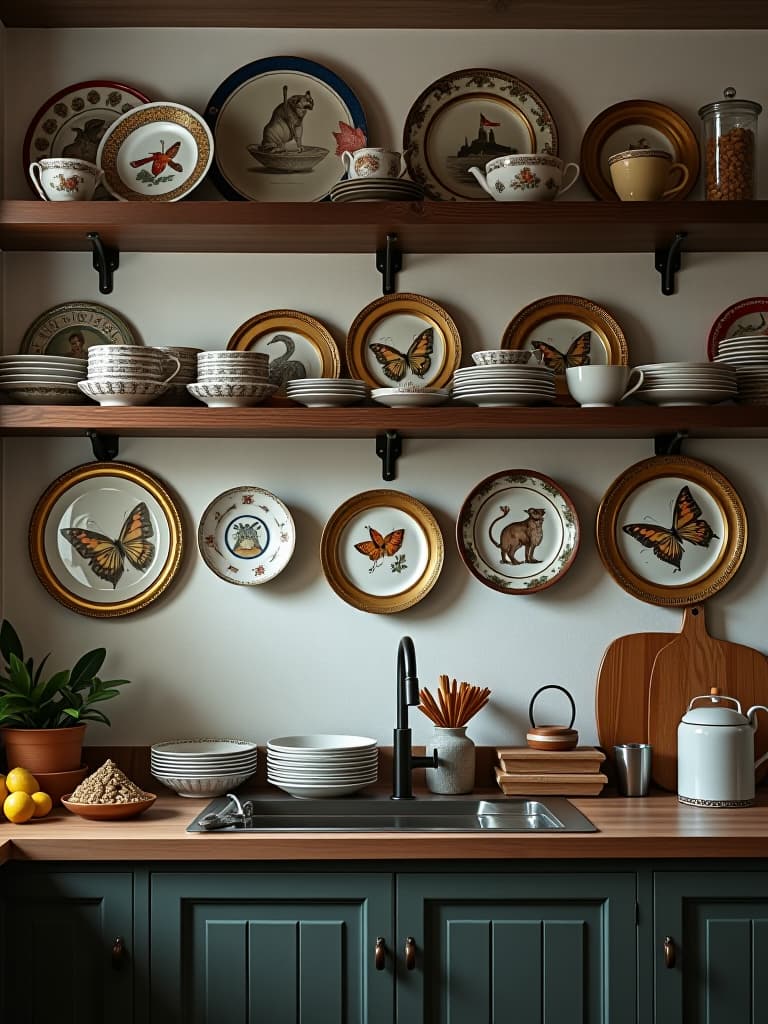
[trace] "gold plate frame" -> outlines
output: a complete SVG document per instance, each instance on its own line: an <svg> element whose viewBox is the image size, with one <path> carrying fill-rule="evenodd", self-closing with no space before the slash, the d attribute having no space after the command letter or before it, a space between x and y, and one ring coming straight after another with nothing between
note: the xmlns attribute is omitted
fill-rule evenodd
<svg viewBox="0 0 768 1024"><path fill-rule="evenodd" d="M349 329L346 341L346 359L350 376L362 380L372 388L412 384L437 388L448 386L461 360L461 342L458 330L450 315L440 306L429 298L414 293L395 293L375 300L368 305L357 315ZM427 329L431 328L438 331L443 340L444 352L441 362L436 365L433 357L425 376L409 376L408 371L401 380L388 379L383 371L377 378L369 367L377 364L375 358L369 360L366 356L366 345L370 342L393 340L377 337L374 333L382 320L396 314L408 315L422 321ZM394 350L406 357L414 338L406 337L392 342Z"/></svg>
<svg viewBox="0 0 768 1024"><path fill-rule="evenodd" d="M603 157L604 149L611 135L622 128L637 125L645 125L664 136L672 152L674 161L684 164L690 174L685 187L663 201L684 199L694 188L700 172L700 153L697 135L685 119L671 108L657 102L644 100L630 100L617 103L607 108L597 115L587 128L582 141L580 158L581 174L590 189L598 199L618 201L610 176L603 168ZM622 149L637 148L658 148L654 146L637 147L627 144Z"/></svg>
<svg viewBox="0 0 768 1024"><path fill-rule="evenodd" d="M263 312L252 317L237 328L227 343L227 350L246 351L254 348L265 335L279 331L289 331L302 337L313 349L320 363L320 372L305 374L309 377L339 379L341 366L339 349L331 334L321 322L307 314L296 310L278 309ZM279 385L278 396L285 396L285 386L272 378L272 368L275 360L270 360L270 383Z"/></svg>
<svg viewBox="0 0 768 1024"><path fill-rule="evenodd" d="M330 517L323 530L320 551L322 568L329 584L339 597L353 607L366 612L382 614L396 613L411 607L423 599L435 585L443 566L444 550L443 537L436 519L427 507L411 496L394 490L380 489L361 493L347 500ZM387 517L387 526L397 527L402 520L398 520L397 513L406 514L418 524L426 550L421 571L411 583L396 593L380 594L368 591L352 579L344 567L342 544L345 532L355 518L366 513L373 515L377 509L396 513ZM369 537L361 527L359 541L352 545L358 549L360 572L365 569L367 573L389 569L398 572L395 560L407 553L407 538L389 554L382 551L382 557L377 560L374 553L360 552L360 545L373 546L373 532ZM387 531L386 536L382 528L382 540L388 540L396 530Z"/></svg>
<svg viewBox="0 0 768 1024"><path fill-rule="evenodd" d="M600 343L604 351L606 364L628 365L629 356L627 342L620 325L606 309L591 300L573 295L550 295L534 301L523 308L509 323L504 332L501 343L501 349L523 349L530 346L533 333L540 330L547 321L558 319L570 319L578 321L588 328ZM564 373L556 373L555 381L557 394L565 397L569 394Z"/></svg>
<svg viewBox="0 0 768 1024"><path fill-rule="evenodd" d="M715 468L698 460L683 456L659 456L642 461L630 467L613 482L600 503L596 521L596 537L599 554L605 566L620 586L634 597L649 603L670 607L689 606L707 600L728 583L742 562L746 547L748 531L744 507L732 484ZM714 535L706 544L682 541L681 566L694 550L707 553L712 540L718 542L709 565L679 584L672 584L672 578L680 569L656 557L653 544L640 542L636 551L647 552L649 568L647 576L631 565L622 552L619 541L624 526L623 515L636 521L636 516L627 514L626 505L641 489L660 483L657 492L665 491L664 503L669 509L668 517L659 523L657 515L642 519L650 530L658 526L658 541L666 539L674 523L683 486L687 487L700 512L692 517L694 521L704 519ZM701 505L709 505L710 511L702 509ZM667 576L670 582L664 582L661 576Z"/></svg>
<svg viewBox="0 0 768 1024"><path fill-rule="evenodd" d="M178 571L183 549L183 530L180 515L170 495L157 479L135 466L115 461L81 465L62 475L49 486L38 501L32 515L29 531L29 552L35 572L48 592L65 607L80 614L98 617L115 617L137 612L158 598L166 589ZM113 481L108 491L125 492L120 517L127 526L129 513L142 501L147 507L150 526L153 512L156 521L164 526L162 538L152 526L151 540L157 552L159 537L164 542L157 567L147 566L151 581L142 589L140 580L135 579L136 570L121 550L122 566L129 569L134 581L129 585L129 596L119 597L118 580L111 591L101 586L98 592L107 596L114 595L115 599L98 601L86 597L75 588L75 575L69 581L65 576L63 563L56 568L60 559L51 542L60 532L60 524L51 521L57 506L77 487L86 495L90 484L96 492L109 480ZM118 519L111 513L106 522L86 523L82 529L92 535L99 535L102 550L105 541L115 549L121 532ZM98 579L88 561L74 546L82 578Z"/></svg>

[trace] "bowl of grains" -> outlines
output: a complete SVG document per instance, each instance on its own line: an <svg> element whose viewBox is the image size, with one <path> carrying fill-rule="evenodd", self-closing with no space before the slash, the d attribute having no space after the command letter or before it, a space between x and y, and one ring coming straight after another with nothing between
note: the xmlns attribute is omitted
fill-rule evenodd
<svg viewBox="0 0 768 1024"><path fill-rule="evenodd" d="M156 795L144 791L129 779L109 758L99 769L84 779L73 792L62 796L61 803L69 811L83 818L98 820L113 820L136 816L149 808L156 799Z"/></svg>

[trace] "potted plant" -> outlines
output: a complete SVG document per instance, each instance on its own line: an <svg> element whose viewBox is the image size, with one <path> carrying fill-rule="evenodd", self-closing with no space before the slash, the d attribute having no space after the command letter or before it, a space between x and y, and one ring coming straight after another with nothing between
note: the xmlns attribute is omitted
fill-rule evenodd
<svg viewBox="0 0 768 1024"><path fill-rule="evenodd" d="M0 731L5 745L8 768L21 764L32 772L57 772L70 771L80 767L82 746L87 721L97 721L111 725L104 712L92 706L119 695L118 687L127 684L128 679L103 680L97 675L106 657L106 649L99 648L86 652L72 668L60 670L46 679L43 675L48 653L35 668L33 657L25 657L22 645L14 628L7 619L0 626L0 654L5 663L5 674L0 674Z"/></svg>

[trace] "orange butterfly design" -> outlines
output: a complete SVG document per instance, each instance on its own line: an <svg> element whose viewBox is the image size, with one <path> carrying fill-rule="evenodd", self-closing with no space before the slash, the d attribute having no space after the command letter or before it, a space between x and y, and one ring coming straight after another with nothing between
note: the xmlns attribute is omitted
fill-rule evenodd
<svg viewBox="0 0 768 1024"><path fill-rule="evenodd" d="M404 537L405 529L396 529L385 536L373 527L367 526L371 540L358 543L353 546L374 563L369 570L370 574L381 564L386 556L393 557L401 547Z"/></svg>
<svg viewBox="0 0 768 1024"><path fill-rule="evenodd" d="M532 347L541 353L543 364L557 374L564 374L567 367L588 365L590 363L591 331L588 330L574 340L565 354L546 342L536 341L531 342Z"/></svg>
<svg viewBox="0 0 768 1024"><path fill-rule="evenodd" d="M137 570L144 571L150 563L155 553L155 546L147 538L153 536L153 529L146 504L141 501L128 515L116 540L97 532L79 528L65 528L60 531L63 536L88 563L96 576L111 583L115 589L124 572L126 558Z"/></svg>
<svg viewBox="0 0 768 1024"><path fill-rule="evenodd" d="M183 166L173 159L179 151L181 145L181 141L174 142L166 151L164 147L164 141L161 139L161 152L152 152L148 157L138 160L130 161L130 166L136 168L152 162L151 172L153 177L157 176L169 166L175 171L180 172L183 170Z"/></svg>
<svg viewBox="0 0 768 1024"><path fill-rule="evenodd" d="M627 524L622 527L623 531L644 546L652 549L657 558L675 567L673 571L679 571L684 550L682 545L683 541L699 546L708 547L712 539L718 537L707 522L701 518L701 509L693 498L689 486L683 486L680 491L675 502L672 526L668 529L647 524Z"/></svg>
<svg viewBox="0 0 768 1024"><path fill-rule="evenodd" d="M390 379L396 381L402 380L408 370L420 377L424 377L431 364L431 355L433 351L433 337L434 329L430 327L418 335L405 353L401 352L393 347L384 343L371 343L370 348L377 360L382 365L384 374Z"/></svg>

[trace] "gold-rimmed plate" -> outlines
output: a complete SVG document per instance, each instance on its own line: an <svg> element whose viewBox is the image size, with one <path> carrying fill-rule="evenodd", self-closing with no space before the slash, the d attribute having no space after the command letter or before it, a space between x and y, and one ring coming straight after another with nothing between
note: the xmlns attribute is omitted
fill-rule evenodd
<svg viewBox="0 0 768 1024"><path fill-rule="evenodd" d="M461 343L458 329L449 314L435 302L423 296L410 293L394 293L373 301L358 314L349 329L346 342L346 361L351 377L361 379L372 388L412 385L440 388L448 385L461 359Z"/></svg>
<svg viewBox="0 0 768 1024"><path fill-rule="evenodd" d="M332 514L323 531L321 542L321 564L330 586L342 600L362 611L384 614L400 612L420 602L435 585L443 565L444 543L437 521L428 508L416 499L404 493L385 489L379 489L361 493L347 500Z"/></svg>
<svg viewBox="0 0 768 1024"><path fill-rule="evenodd" d="M660 456L641 461L630 467L611 484L598 509L596 528L597 545L603 563L619 585L635 597L649 603L666 606L688 606L706 600L728 583L741 564L747 543L747 520L743 504L731 483L715 468L701 461L682 456Z"/></svg>
<svg viewBox="0 0 768 1024"><path fill-rule="evenodd" d="M298 310L268 310L252 317L239 326L227 343L227 350L253 350L269 355L269 381L279 388L278 395L284 395L287 381L324 378L338 379L340 372L340 354L332 335L320 321Z"/></svg>
<svg viewBox="0 0 768 1024"><path fill-rule="evenodd" d="M622 329L610 313L603 307L588 299L572 295L551 295L534 301L523 308L508 324L501 341L501 349L521 349L539 351L543 364L555 372L557 395L568 396L565 374L566 367L593 364L628 365L628 346Z"/></svg>
<svg viewBox="0 0 768 1024"><path fill-rule="evenodd" d="M612 184L608 162L611 155L631 149L654 149L669 152L675 161L684 164L689 174L687 184L671 198L681 200L690 193L697 181L700 169L700 153L697 135L685 119L670 107L650 100L627 100L612 105L597 115L587 128L582 140L580 160L581 174L590 189L598 199L616 200L617 196Z"/></svg>
<svg viewBox="0 0 768 1024"><path fill-rule="evenodd" d="M169 493L157 479L135 466L115 461L85 464L62 475L48 487L34 508L29 531L29 545L32 564L42 584L55 599L76 613L98 617L112 617L135 613L157 599L171 583L179 568L183 546L181 517Z"/></svg>

